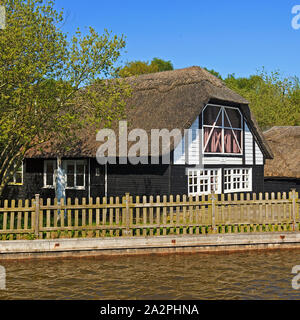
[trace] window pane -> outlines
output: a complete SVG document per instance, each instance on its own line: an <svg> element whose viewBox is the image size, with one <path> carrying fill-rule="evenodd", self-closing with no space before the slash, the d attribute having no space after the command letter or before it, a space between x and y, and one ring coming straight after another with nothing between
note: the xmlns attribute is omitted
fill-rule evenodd
<svg viewBox="0 0 300 320"><path fill-rule="evenodd" d="M79 187L83 187L84 185L84 168L85 168L84 164L78 164L77 162L76 167L76 186Z"/></svg>
<svg viewBox="0 0 300 320"><path fill-rule="evenodd" d="M67 174L67 186L70 187L74 187L74 174Z"/></svg>
<svg viewBox="0 0 300 320"><path fill-rule="evenodd" d="M46 185L48 186L52 186L53 184L53 174L46 174Z"/></svg>
<svg viewBox="0 0 300 320"><path fill-rule="evenodd" d="M70 187L74 187L75 185L75 165L71 163L67 164L67 186Z"/></svg>
<svg viewBox="0 0 300 320"><path fill-rule="evenodd" d="M75 168L74 164L68 164L67 167L67 174L74 174L75 172Z"/></svg>
<svg viewBox="0 0 300 320"><path fill-rule="evenodd" d="M210 106L209 106L204 110L203 117L203 124L206 125L213 125L216 120L220 110L220 107ZM222 125L222 113L220 113L216 126L220 126Z"/></svg>
<svg viewBox="0 0 300 320"><path fill-rule="evenodd" d="M205 128L204 131L204 141L205 141L204 145L205 145L208 140L208 144L205 149L205 152L209 152L218 153L222 152L222 129L215 128L212 133L210 137L210 139L209 136L210 132L210 130L205 130L209 128ZM209 137L209 140L209 142L208 139Z"/></svg>
<svg viewBox="0 0 300 320"><path fill-rule="evenodd" d="M76 169L76 173L79 174L84 174L84 165L82 164L77 164Z"/></svg>
<svg viewBox="0 0 300 320"><path fill-rule="evenodd" d="M17 172L15 175L15 183L22 183L22 173L21 172Z"/></svg>
<svg viewBox="0 0 300 320"><path fill-rule="evenodd" d="M235 135L233 146L233 153L241 153L242 150L240 149L242 148L241 141L241 137L242 131L238 130L233 130L233 131Z"/></svg>
<svg viewBox="0 0 300 320"><path fill-rule="evenodd" d="M54 184L54 180L53 176L54 174L54 162L52 161L47 161L46 164L46 186L53 186Z"/></svg>
<svg viewBox="0 0 300 320"><path fill-rule="evenodd" d="M240 128L242 127L241 120L241 116L238 110L237 109L225 108L225 113L227 113L227 115L230 121L232 127L235 128ZM226 127L230 127L230 125L226 116L225 114L224 117L224 126Z"/></svg>
<svg viewBox="0 0 300 320"><path fill-rule="evenodd" d="M53 165L53 163L47 162L46 167L46 172L49 173L53 174L54 170Z"/></svg>
<svg viewBox="0 0 300 320"><path fill-rule="evenodd" d="M224 129L224 145L225 153L241 153L240 147L238 146L241 146L241 131L239 130Z"/></svg>
<svg viewBox="0 0 300 320"><path fill-rule="evenodd" d="M83 187L84 185L84 175L80 174L77 174L76 177L76 186L79 187Z"/></svg>

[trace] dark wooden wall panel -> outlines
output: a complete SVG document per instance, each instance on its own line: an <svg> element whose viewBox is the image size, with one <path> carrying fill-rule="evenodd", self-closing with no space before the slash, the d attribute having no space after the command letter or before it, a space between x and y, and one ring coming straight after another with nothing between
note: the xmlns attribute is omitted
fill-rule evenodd
<svg viewBox="0 0 300 320"><path fill-rule="evenodd" d="M297 192L299 192L300 194L300 179L291 179L265 178L264 183L264 188L265 192L287 192L291 191L292 188L295 188Z"/></svg>
<svg viewBox="0 0 300 320"><path fill-rule="evenodd" d="M121 196L128 192L132 195L154 195L152 196L168 194L169 192L169 165L129 165L108 165L107 171L108 175L107 177L108 189L108 196Z"/></svg>

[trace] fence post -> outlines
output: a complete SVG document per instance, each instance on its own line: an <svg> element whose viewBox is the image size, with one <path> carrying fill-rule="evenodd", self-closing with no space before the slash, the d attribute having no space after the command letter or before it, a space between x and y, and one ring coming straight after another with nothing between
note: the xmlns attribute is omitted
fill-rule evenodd
<svg viewBox="0 0 300 320"><path fill-rule="evenodd" d="M38 237L39 235L39 220L40 204L40 196L39 194L35 194L35 229L34 227L35 232L35 236Z"/></svg>
<svg viewBox="0 0 300 320"><path fill-rule="evenodd" d="M125 218L126 228L125 235L127 236L131 235L130 224L130 197L129 193L125 193L125 205L126 203Z"/></svg>
<svg viewBox="0 0 300 320"><path fill-rule="evenodd" d="M295 231L296 219L296 189L294 188L292 189L291 190L291 196L292 206L292 210L293 226L293 231Z"/></svg>
<svg viewBox="0 0 300 320"><path fill-rule="evenodd" d="M212 215L212 233L217 233L217 229L215 224L215 220L216 204L216 197L214 192L212 192L211 197L211 207L212 207L211 211Z"/></svg>

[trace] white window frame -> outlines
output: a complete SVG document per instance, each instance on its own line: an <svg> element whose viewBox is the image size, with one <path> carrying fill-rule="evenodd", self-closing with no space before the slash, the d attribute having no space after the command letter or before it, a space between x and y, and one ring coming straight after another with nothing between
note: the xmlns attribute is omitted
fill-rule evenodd
<svg viewBox="0 0 300 320"><path fill-rule="evenodd" d="M56 160L44 160L43 177L43 182L44 188L52 188L53 190L55 183L55 176L56 164L57 164ZM47 185L47 173L46 171L47 163L53 163L53 169L54 167L53 176L53 185Z"/></svg>
<svg viewBox="0 0 300 320"><path fill-rule="evenodd" d="M63 160L62 163L62 165L65 171L66 179L66 189L81 190L85 190L86 184L86 162L83 160ZM69 164L74 164L74 187L71 187L67 186L67 165ZM82 186L78 186L76 185L77 175L77 165L82 165L84 166L83 181L84 185Z"/></svg>
<svg viewBox="0 0 300 320"><path fill-rule="evenodd" d="M74 177L74 187L70 187L66 185L66 189L81 190L85 190L86 186L86 164L85 160L79 160L76 159L72 160L62 160L62 167L65 171L66 181L67 184L67 164L72 163L74 164L74 170L75 168ZM53 189L55 188L55 175L57 168L57 161L55 160L44 160L44 165L43 180L44 188L48 188ZM84 166L84 170L83 179L84 185L82 186L76 186L76 173L77 169L76 168L78 164L80 164ZM53 175L53 185L48 185L46 184L47 180L47 178L46 180L47 175L46 171L47 163L53 163L54 170Z"/></svg>
<svg viewBox="0 0 300 320"><path fill-rule="evenodd" d="M16 172L15 171L12 177L12 180L7 184L11 185L23 185L23 180L24 182L23 177L24 171L23 167L23 163L22 161L22 165L18 168ZM21 171L21 182L16 182L16 175L19 171L19 174ZM20 169L22 170L19 170Z"/></svg>
<svg viewBox="0 0 300 320"><path fill-rule="evenodd" d="M220 194L222 189L221 168L205 168L201 169L195 168L188 168L187 176L188 178L188 195L191 196L202 195L206 195L211 194L214 190L214 193L219 194ZM205 190L201 191L201 186L205 188L205 186L207 186L207 190ZM200 184L201 180L207 182L203 184ZM212 178L217 180L212 182ZM194 190L190 191L190 187L194 188L192 189ZM216 188L213 187L215 184ZM191 181L190 179L192 179L192 183Z"/></svg>
<svg viewBox="0 0 300 320"><path fill-rule="evenodd" d="M237 168L225 168L224 171L224 193L248 192L252 192L252 168L244 168L241 167ZM240 184L239 188L237 187L234 188L234 183L238 184L239 183ZM248 183L248 187L243 187L242 184L244 183ZM226 185L230 187L226 189ZM228 177L230 177L230 181L229 182ZM244 179L247 177L249 179ZM227 182L226 180L227 177Z"/></svg>
<svg viewBox="0 0 300 320"><path fill-rule="evenodd" d="M243 124L243 116L239 109L240 108L235 107L213 104L207 104L202 111L202 150L203 154L224 155L232 155L239 156L243 155L243 133L244 129ZM235 138L239 146L240 151L242 152L238 153L227 153L225 152L224 143L224 130L226 130L237 130L241 131L241 145L239 145L237 138L235 135L234 131L233 132ZM211 106L215 107L219 107L221 108L220 113L221 111L222 121L222 126L218 126L217 127L216 122L212 125L205 125L204 122L204 112L206 108ZM205 152L205 150L210 139L212 132L214 128L221 129L222 131L222 152ZM228 109L233 109L238 111L241 117L241 128L227 127L225 127L224 122L224 116L225 112L223 111L227 108ZM204 128L210 128L212 129L209 137L207 141L206 145L204 145ZM231 122L228 116L228 121L231 126Z"/></svg>

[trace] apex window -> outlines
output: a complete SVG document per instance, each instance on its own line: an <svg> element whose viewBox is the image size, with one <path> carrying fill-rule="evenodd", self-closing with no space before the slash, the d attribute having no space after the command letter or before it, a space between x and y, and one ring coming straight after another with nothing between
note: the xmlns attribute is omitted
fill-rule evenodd
<svg viewBox="0 0 300 320"><path fill-rule="evenodd" d="M231 154L242 154L242 143L243 121L242 114L238 108L213 105L210 104L205 107L202 113L203 141L203 149L204 153Z"/></svg>

